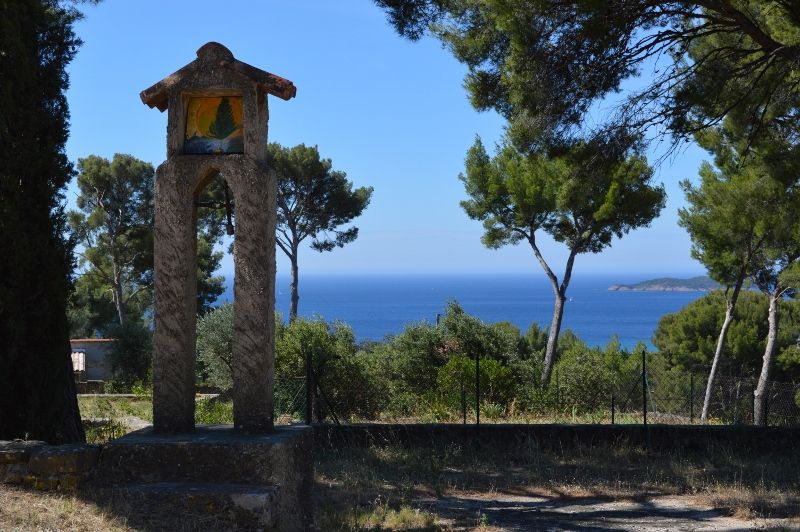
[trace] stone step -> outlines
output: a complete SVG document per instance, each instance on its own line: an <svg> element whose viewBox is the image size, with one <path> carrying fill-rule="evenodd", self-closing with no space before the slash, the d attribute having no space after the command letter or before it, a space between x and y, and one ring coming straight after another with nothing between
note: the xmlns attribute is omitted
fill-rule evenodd
<svg viewBox="0 0 800 532"><path fill-rule="evenodd" d="M237 433L228 426L202 426L193 433L182 435L154 434L151 427L131 433L104 446L100 458L95 481L101 485L117 485L126 483L175 482L201 482L264 485L284 484L281 479L295 477L299 471L311 470L311 433L307 427L280 427L266 435L253 435Z"/></svg>
<svg viewBox="0 0 800 532"><path fill-rule="evenodd" d="M149 507L153 514L158 514L160 509L173 515L178 512L188 515L199 516L208 516L213 522L206 525L215 528L234 528L240 530L270 530L280 528L277 517L279 488L272 486L218 483L157 482L113 487L116 496L125 498L128 504Z"/></svg>
<svg viewBox="0 0 800 532"><path fill-rule="evenodd" d="M100 490L141 497L154 503L173 500L178 507L193 507L191 514L214 520L219 513L233 525L220 528L297 531L310 529L312 521L313 456L313 433L310 426L282 426L267 434L245 434L228 426L199 426L191 434L157 434L150 427L131 433L104 446L91 482ZM188 529L217 529L221 527L189 526Z"/></svg>

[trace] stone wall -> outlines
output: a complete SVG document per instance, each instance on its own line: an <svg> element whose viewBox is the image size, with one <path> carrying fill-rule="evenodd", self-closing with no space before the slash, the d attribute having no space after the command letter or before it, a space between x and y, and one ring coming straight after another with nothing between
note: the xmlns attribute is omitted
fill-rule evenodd
<svg viewBox="0 0 800 532"><path fill-rule="evenodd" d="M39 441L0 441L0 483L14 484L41 490L61 490L70 491L76 489L80 483L87 479L96 466L100 452L100 446L87 444L75 444L51 446Z"/></svg>
<svg viewBox="0 0 800 532"><path fill-rule="evenodd" d="M665 452L682 449L701 451L716 446L758 453L784 452L795 447L800 438L800 428L739 426L683 425L634 425L502 424L470 425L452 424L357 424L353 425L314 425L315 448L336 448L349 446L398 445L421 447L443 447L451 445L472 445L476 443L487 448L512 452L532 444L540 448L568 448L585 445L602 445L607 446L626 445L646 447L654 451Z"/></svg>

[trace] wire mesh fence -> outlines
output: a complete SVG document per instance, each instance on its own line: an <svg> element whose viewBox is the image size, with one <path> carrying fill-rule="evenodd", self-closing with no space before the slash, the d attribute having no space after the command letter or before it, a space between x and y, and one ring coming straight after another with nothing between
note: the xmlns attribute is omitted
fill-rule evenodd
<svg viewBox="0 0 800 532"><path fill-rule="evenodd" d="M306 408L306 378L276 377L274 385L274 416L275 424L280 425L285 425L303 422Z"/></svg>
<svg viewBox="0 0 800 532"><path fill-rule="evenodd" d="M549 386L543 389L535 379L516 385L504 379L505 374L496 367L497 362L483 359L465 365L452 382L439 379L434 386L422 391L378 389L361 381L327 379L323 376L315 376L315 390L307 391L303 378L284 384L286 400L281 407L287 418L318 422L515 423L685 424L753 424L755 378L718 375L713 384L704 417L707 370L681 371L666 366L663 358L654 353L634 353L624 366L612 370L602 367L587 367L582 371L554 372ZM771 426L800 426L800 384L772 382L768 385L766 422ZM306 410L307 396L311 398L313 408ZM276 413L279 403L276 383Z"/></svg>

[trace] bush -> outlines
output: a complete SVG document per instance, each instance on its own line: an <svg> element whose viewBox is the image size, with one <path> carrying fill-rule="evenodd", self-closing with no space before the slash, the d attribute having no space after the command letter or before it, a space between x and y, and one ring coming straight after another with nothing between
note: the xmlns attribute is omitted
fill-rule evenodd
<svg viewBox="0 0 800 532"><path fill-rule="evenodd" d="M224 391L232 389L232 365L234 314L232 304L225 304L210 311L197 320L197 347L199 380L203 381Z"/></svg>
<svg viewBox="0 0 800 532"><path fill-rule="evenodd" d="M324 395L315 407L318 419L329 413L328 407L332 408L336 415L346 418L357 417L370 419L375 417L385 404L383 391L376 378L377 372L364 352L359 351L351 328L342 322L328 323L321 319L310 319L298 318L287 325L281 325L276 342L276 368L279 375L287 377L305 376L306 357L310 357L313 369Z"/></svg>
<svg viewBox="0 0 800 532"><path fill-rule="evenodd" d="M462 384L466 396L468 405L474 405L476 388L475 377L475 360L460 356L453 356L438 372L437 380L440 396L445 403L456 410L460 409ZM501 364L498 360L484 358L479 361L480 395L481 403L492 403L501 405L505 408L513 398L514 384L512 373L510 368Z"/></svg>
<svg viewBox="0 0 800 532"><path fill-rule="evenodd" d="M700 367L710 368L720 329L724 318L726 301L722 291L716 290L694 301L675 313L665 315L660 319L652 340L671 365L688 372ZM727 335L724 357L720 360L720 374L741 377L755 377L760 372L768 326L767 320L768 296L744 289L740 294L733 320ZM800 377L800 359L792 358L792 350L800 336L800 302L792 300L780 301L780 316L777 343L777 362L773 376L774 380L794 380Z"/></svg>
<svg viewBox="0 0 800 532"><path fill-rule="evenodd" d="M152 339L152 332L147 325L137 322L128 322L123 326L115 326L109 329L109 336L115 340L109 352L108 356L113 376L110 388L115 388L120 391L129 390L134 383L150 383L151 377L153 344Z"/></svg>

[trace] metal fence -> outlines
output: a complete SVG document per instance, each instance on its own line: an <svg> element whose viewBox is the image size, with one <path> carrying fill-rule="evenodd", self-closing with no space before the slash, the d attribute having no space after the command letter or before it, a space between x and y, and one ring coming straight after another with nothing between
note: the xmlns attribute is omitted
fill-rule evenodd
<svg viewBox="0 0 800 532"><path fill-rule="evenodd" d="M534 382L516 389L514 397L504 403L491 398L492 383L481 381L481 360L474 366L474 374L462 378L460 390L447 392L437 389L410 397L413 413L403 416L387 414L376 407L371 417L355 416L350 405L376 401L374 390L370 394L348 381L326 382L327 390L320 386L318 376L313 376L314 390L306 389L304 379L294 379L276 387L276 417L306 422L383 422L534 423L667 424L753 424L755 379L717 375L713 387L706 421L701 420L706 387L707 369L688 372L667 368L662 359L652 353L636 353L625 367L614 370L586 368L586 372L573 371L568 375L555 370L549 388L542 390ZM800 426L800 384L770 382L767 395L767 424L771 426Z"/></svg>
<svg viewBox="0 0 800 532"><path fill-rule="evenodd" d="M274 385L274 415L275 423L279 425L285 425L303 422L306 408L306 378L276 377Z"/></svg>
<svg viewBox="0 0 800 532"><path fill-rule="evenodd" d="M646 356L641 361L634 371L630 371L616 382L611 400L611 422L686 424L700 423L705 399L708 372L683 372L647 366ZM757 380L753 378L718 375L712 387L706 422L714 424L753 424L755 407L754 396ZM797 403L800 398L800 385L776 382L769 382L766 398L766 424L774 426L800 426L800 408Z"/></svg>

